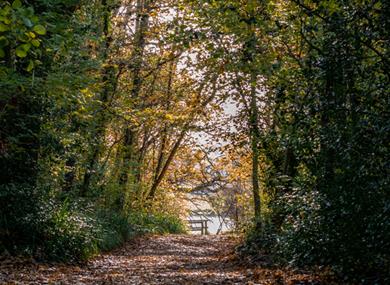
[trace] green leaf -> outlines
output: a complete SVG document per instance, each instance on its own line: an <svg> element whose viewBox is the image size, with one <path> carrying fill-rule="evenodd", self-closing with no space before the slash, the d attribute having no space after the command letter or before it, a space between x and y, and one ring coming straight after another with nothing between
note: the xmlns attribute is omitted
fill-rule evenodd
<svg viewBox="0 0 390 285"><path fill-rule="evenodd" d="M27 56L27 53L22 46L18 46L16 49L16 51L15 51L17 56L21 58L23 58Z"/></svg>
<svg viewBox="0 0 390 285"><path fill-rule="evenodd" d="M26 26L29 28L33 27L33 24L31 20L25 17L23 17L23 22L25 25Z"/></svg>
<svg viewBox="0 0 390 285"><path fill-rule="evenodd" d="M27 43L25 44L20 45L21 49L22 47L27 53L30 48L31 48L31 44L29 43Z"/></svg>
<svg viewBox="0 0 390 285"><path fill-rule="evenodd" d="M0 15L0 21L1 21L7 25L9 25L11 23L11 19L7 18L9 17L3 16Z"/></svg>
<svg viewBox="0 0 390 285"><path fill-rule="evenodd" d="M40 25L37 25L33 27L34 32L35 32L40 35L44 35L46 34L46 30L44 26Z"/></svg>
<svg viewBox="0 0 390 285"><path fill-rule="evenodd" d="M9 27L6 25L2 23L0 23L0 32L4 32L9 30Z"/></svg>
<svg viewBox="0 0 390 285"><path fill-rule="evenodd" d="M21 7L22 5L21 1L19 0L15 0L12 4L12 8L15 9L17 9Z"/></svg>
<svg viewBox="0 0 390 285"><path fill-rule="evenodd" d="M39 22L39 20L38 16L35 15L31 17L31 19L34 24Z"/></svg>
<svg viewBox="0 0 390 285"><path fill-rule="evenodd" d="M31 47L31 44L29 43L25 44L23 44L17 47L15 52L18 57L23 58L27 56L27 53Z"/></svg>
<svg viewBox="0 0 390 285"><path fill-rule="evenodd" d="M7 5L1 9L0 10L0 15L5 16L9 15L11 11L12 10L10 5Z"/></svg>
<svg viewBox="0 0 390 285"><path fill-rule="evenodd" d="M22 42L28 42L30 40L29 36L25 34L22 34L18 36L17 39Z"/></svg>
<svg viewBox="0 0 390 285"><path fill-rule="evenodd" d="M34 8L31 6L29 6L26 10L26 14L31 20L31 18L34 14Z"/></svg>
<svg viewBox="0 0 390 285"><path fill-rule="evenodd" d="M5 53L3 49L0 48L0 58L1 58L5 57Z"/></svg>
<svg viewBox="0 0 390 285"><path fill-rule="evenodd" d="M34 62L31 60L30 60L28 65L26 69L29 73L34 67Z"/></svg>
<svg viewBox="0 0 390 285"><path fill-rule="evenodd" d="M32 39L34 40L31 40L31 44L35 47L39 47L40 45L40 41L36 39Z"/></svg>
<svg viewBox="0 0 390 285"><path fill-rule="evenodd" d="M0 36L0 47L4 47L8 45L9 43L8 39L4 36Z"/></svg>

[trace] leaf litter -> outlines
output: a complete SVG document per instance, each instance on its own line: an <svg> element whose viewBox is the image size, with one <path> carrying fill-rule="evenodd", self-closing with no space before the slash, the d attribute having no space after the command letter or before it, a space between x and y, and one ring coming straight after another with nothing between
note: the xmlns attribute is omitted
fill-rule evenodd
<svg viewBox="0 0 390 285"><path fill-rule="evenodd" d="M40 263L30 259L24 259L13 257L8 257L0 261L0 284L151 284L177 284L181 285L222 284L274 285L275 284L298 285L339 284L332 281L324 280L320 275L308 272L304 272L291 269L257 265L244 262L235 255L235 247L240 240L235 236L228 235L168 235L164 236L149 236L138 238L111 252L98 256L82 265Z"/></svg>

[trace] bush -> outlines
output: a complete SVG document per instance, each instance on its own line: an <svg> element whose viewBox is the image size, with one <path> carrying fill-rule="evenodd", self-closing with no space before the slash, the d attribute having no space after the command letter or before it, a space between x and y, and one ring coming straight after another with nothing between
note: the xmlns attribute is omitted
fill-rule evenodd
<svg viewBox="0 0 390 285"><path fill-rule="evenodd" d="M133 226L129 223L127 218L121 215L114 211L108 210L101 210L96 213L96 218L100 223L99 228L96 232L97 237L98 241L98 245L99 249L103 251L107 251L112 249L121 245L126 241L132 238L137 235L137 232L135 231Z"/></svg>
<svg viewBox="0 0 390 285"><path fill-rule="evenodd" d="M161 213L154 211L148 213L135 210L129 215L124 214L110 205L101 205L90 197L88 201L68 195L63 196L52 189L46 189L19 184L0 185L0 255L5 249L12 254L21 254L33 256L39 259L67 262L81 262L102 251L107 251L119 246L135 236L150 233L156 234L177 233L185 233L185 227L182 221L173 214Z"/></svg>
<svg viewBox="0 0 390 285"><path fill-rule="evenodd" d="M110 250L121 245L126 241L136 236L151 233L155 234L178 233L185 233L185 226L179 218L163 214L151 214L138 212L134 212L127 217L115 211L105 209L97 211L92 208L76 206L70 207L65 202L61 205L48 204L52 206L45 207L41 214L41 220L40 230L41 241L40 246L43 251L45 259L67 262L78 262L83 261L100 252Z"/></svg>
<svg viewBox="0 0 390 285"><path fill-rule="evenodd" d="M52 214L43 226L43 245L45 254L47 258L60 261L83 261L95 254L99 251L99 245L97 235L100 226L97 221L80 213L75 213L63 207L53 212Z"/></svg>
<svg viewBox="0 0 390 285"><path fill-rule="evenodd" d="M345 199L340 199L341 202L331 200L329 196L314 190L306 191L301 188L296 188L279 198L279 207L285 215L280 227L273 227L267 224L260 229L252 229L246 233L246 241L240 249L244 253L254 255L270 254L275 262L297 266L329 265L344 278L348 278L358 282L362 280L389 280L389 257L388 253L389 243L389 224L388 214L385 207L367 208L354 208L354 204L350 203L353 192L349 191L345 194L339 189L338 196L345 195Z"/></svg>
<svg viewBox="0 0 390 285"><path fill-rule="evenodd" d="M129 215L129 223L133 225L133 227L137 232L142 233L165 234L169 233L178 234L186 232L186 228L182 220L177 217L171 215L160 213L156 213L134 212Z"/></svg>
<svg viewBox="0 0 390 285"><path fill-rule="evenodd" d="M0 185L0 251L6 250L12 253L20 251L25 251L30 252L29 247L35 244L38 235L37 228L38 219L37 219L40 201L39 197L35 188L27 184L8 184Z"/></svg>

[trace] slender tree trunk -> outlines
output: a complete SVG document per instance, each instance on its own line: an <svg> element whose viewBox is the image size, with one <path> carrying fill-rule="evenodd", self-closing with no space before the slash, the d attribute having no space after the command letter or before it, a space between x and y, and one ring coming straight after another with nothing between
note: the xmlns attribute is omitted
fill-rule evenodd
<svg viewBox="0 0 390 285"><path fill-rule="evenodd" d="M260 136L258 115L257 100L256 94L257 80L257 72L252 71L251 77L250 110L250 135L251 139L252 159L252 179L253 195L254 207L255 219L256 225L261 226L261 201L260 196L259 173L259 146Z"/></svg>
<svg viewBox="0 0 390 285"><path fill-rule="evenodd" d="M142 175L143 173L142 166L149 147L150 141L149 143L150 135L150 131L148 127L145 127L143 133L142 145L139 151L138 160L138 165L141 166L137 168L136 176L135 178L135 182L139 184L142 183Z"/></svg>
<svg viewBox="0 0 390 285"><path fill-rule="evenodd" d="M182 130L180 134L178 139L174 145L160 173L155 180L151 188L148 198L148 200L153 200L154 197L157 189L165 175L170 165L180 146L186 134L188 127Z"/></svg>
<svg viewBox="0 0 390 285"><path fill-rule="evenodd" d="M216 92L216 85L217 75L214 75L212 80L213 84L212 94L203 102L196 108L193 111L190 118L184 125L175 144L174 144L170 153L168 156L166 161L160 172L152 185L147 199L152 201L156 193L156 191L163 179L182 142L186 135L194 118L197 116L199 111L203 109L215 98ZM199 89L199 94L201 94L206 85L206 80Z"/></svg>
<svg viewBox="0 0 390 285"><path fill-rule="evenodd" d="M103 34L105 41L105 45L102 54L102 60L106 63L102 72L103 86L100 100L104 107L109 101L114 89L115 89L116 82L119 78L114 75L113 67L109 64L109 53L112 40L109 29L111 14L111 9L106 0L102 0L101 4L103 12ZM105 126L107 122L107 116L105 111L103 108L97 118L96 125L93 131L93 138L96 142L88 161L86 170L84 174L83 183L81 189L81 196L85 196L90 187L92 176L97 166L104 140L105 130Z"/></svg>
<svg viewBox="0 0 390 285"><path fill-rule="evenodd" d="M135 42L133 52L131 59L132 67L132 81L131 98L136 100L139 96L143 82L141 74L142 65L144 61L144 52L146 44L146 35L149 28L150 7L151 1L149 0L137 0L137 17L135 31ZM120 172L119 182L123 190L123 194L125 196L126 188L130 173L134 174L137 172L135 168L139 167L138 162L134 161L136 149L137 133L136 127L130 124L125 128L125 138L123 148L123 160Z"/></svg>
<svg viewBox="0 0 390 285"><path fill-rule="evenodd" d="M156 184L157 180L159 177L161 170L163 166L164 156L167 143L168 132L168 128L167 123L164 123L164 124L161 136L161 143L158 155L157 164L154 175L153 183L152 185ZM166 95L167 93L165 108L167 112L169 110L172 91L172 87L174 75L174 71L176 62L173 60L170 64L169 69L169 74L167 88ZM152 193L152 198L155 194L156 193Z"/></svg>

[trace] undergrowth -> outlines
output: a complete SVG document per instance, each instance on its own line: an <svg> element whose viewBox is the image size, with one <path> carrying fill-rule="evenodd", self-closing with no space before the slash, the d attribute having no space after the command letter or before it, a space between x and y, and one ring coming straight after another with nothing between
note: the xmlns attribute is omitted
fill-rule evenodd
<svg viewBox="0 0 390 285"><path fill-rule="evenodd" d="M82 262L101 252L110 250L139 235L150 234L185 233L185 226L179 218L168 214L156 212L150 213L136 211L125 214L119 211L103 207L99 203L82 200L76 201L60 200L56 198L43 198L31 189L20 189L16 191L13 187L5 197L0 197L0 205L3 199L9 202L0 213L0 228L11 229L1 233L0 246L0 254L4 253L28 255L40 260L44 260L77 263ZM25 208L25 204L31 206Z"/></svg>

